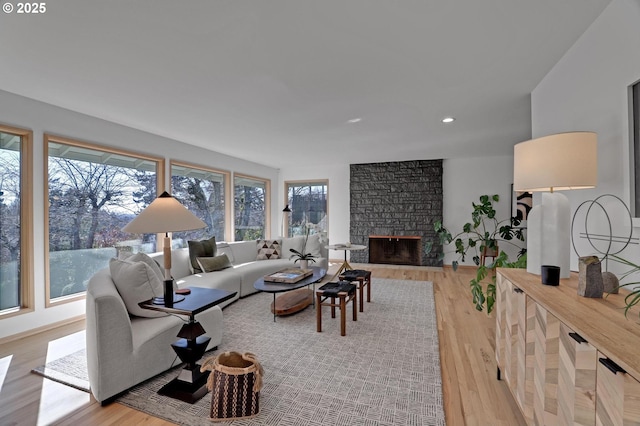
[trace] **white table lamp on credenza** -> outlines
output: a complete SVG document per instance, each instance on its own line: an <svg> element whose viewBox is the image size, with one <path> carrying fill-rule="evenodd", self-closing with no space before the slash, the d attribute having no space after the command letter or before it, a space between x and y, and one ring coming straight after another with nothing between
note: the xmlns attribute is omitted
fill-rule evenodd
<svg viewBox="0 0 640 426"><path fill-rule="evenodd" d="M592 132L570 132L551 135L519 143L514 146L514 191L523 192L542 192L541 204L533 207L527 218L527 271L540 276L542 265L560 266L560 278L568 278L570 274L570 224L571 218L569 200L565 195L555 191L591 188L595 187L597 182L597 134Z"/></svg>
<svg viewBox="0 0 640 426"><path fill-rule="evenodd" d="M164 281L164 299L157 298L154 303L172 306L173 302L173 280L171 276L171 242L168 233L173 232L185 231L199 229L206 227L206 223L197 217L187 209L171 195L165 191L159 196L148 206L139 213L132 221L122 228L123 231L137 234L154 233L165 233L163 243Z"/></svg>

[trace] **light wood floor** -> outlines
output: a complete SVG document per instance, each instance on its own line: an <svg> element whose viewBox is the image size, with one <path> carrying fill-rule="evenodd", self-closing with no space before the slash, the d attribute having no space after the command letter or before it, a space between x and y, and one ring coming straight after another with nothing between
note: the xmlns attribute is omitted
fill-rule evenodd
<svg viewBox="0 0 640 426"><path fill-rule="evenodd" d="M445 412L448 425L497 425L511 426L525 423L504 382L496 380L495 345L495 317L475 310L471 302L468 283L472 273L468 270L458 270L415 267L402 267L383 265L352 265L371 270L373 278L387 278L432 281L434 285L442 371ZM52 359L74 351L75 337L84 330L84 322L79 322L4 344L0 349L0 425L45 425L49 424L76 425L170 425L164 421L115 403L102 407L88 394L30 373L31 369Z"/></svg>

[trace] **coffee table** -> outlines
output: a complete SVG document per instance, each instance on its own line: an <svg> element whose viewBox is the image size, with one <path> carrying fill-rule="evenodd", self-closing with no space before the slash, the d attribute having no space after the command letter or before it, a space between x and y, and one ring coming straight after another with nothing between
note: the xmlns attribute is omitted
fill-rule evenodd
<svg viewBox="0 0 640 426"><path fill-rule="evenodd" d="M154 304L153 299L138 303L141 308L179 315L189 316L189 322L183 325L178 335L179 339L171 345L178 357L186 364L179 375L161 388L157 393L171 397L193 404L207 393L206 384L210 371L201 372L198 362L202 357L210 340L201 324L195 320L195 315L234 297L238 293L216 289L196 287L190 287L191 294L186 294L184 300L174 303L172 307Z"/></svg>
<svg viewBox="0 0 640 426"><path fill-rule="evenodd" d="M303 288L321 281L326 275L326 269L319 267L309 267L313 270L313 274L295 283L281 283L264 281L264 277L257 280L254 284L254 289L273 294L272 310L275 323L277 315L288 315L300 311L313 303L313 291L308 289ZM276 298L276 293L283 293L290 292L282 296Z"/></svg>

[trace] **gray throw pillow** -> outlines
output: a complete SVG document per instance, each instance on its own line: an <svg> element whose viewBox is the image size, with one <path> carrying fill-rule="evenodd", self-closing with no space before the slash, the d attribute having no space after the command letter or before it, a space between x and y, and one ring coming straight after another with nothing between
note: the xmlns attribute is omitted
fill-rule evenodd
<svg viewBox="0 0 640 426"><path fill-rule="evenodd" d="M228 268L232 266L226 254L221 255L212 257L198 257L197 260L201 270L204 272L211 272L220 270Z"/></svg>
<svg viewBox="0 0 640 426"><path fill-rule="evenodd" d="M202 271L197 261L197 257L212 257L216 255L217 248L216 244L215 237L211 237L211 238L207 240L193 241L188 241L189 254L190 262L190 269L192 273L198 273L202 272Z"/></svg>

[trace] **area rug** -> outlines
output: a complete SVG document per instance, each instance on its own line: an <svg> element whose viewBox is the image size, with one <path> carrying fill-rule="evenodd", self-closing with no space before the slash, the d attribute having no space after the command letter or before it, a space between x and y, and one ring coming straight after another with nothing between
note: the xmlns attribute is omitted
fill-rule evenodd
<svg viewBox="0 0 640 426"><path fill-rule="evenodd" d="M444 425L438 340L432 282L380 279L373 279L371 303L366 303L356 322L351 321L351 306L348 306L346 336L340 336L339 317L332 320L328 306L323 308L322 333L316 333L315 311L312 306L292 316L278 317L275 323L269 308L272 294L260 293L240 300L224 309L225 330L223 342L217 350L206 355L213 356L223 351L231 350L255 353L265 369L264 385L260 395L260 413L255 418L214 423L224 425L323 425ZM173 369L135 387L119 398L117 402L174 423L188 425L211 425L209 418L211 393L193 405L156 394L159 388L177 375L177 369Z"/></svg>
<svg viewBox="0 0 640 426"><path fill-rule="evenodd" d="M33 369L32 372L53 380L89 393L89 382L86 359L86 351L83 349Z"/></svg>

